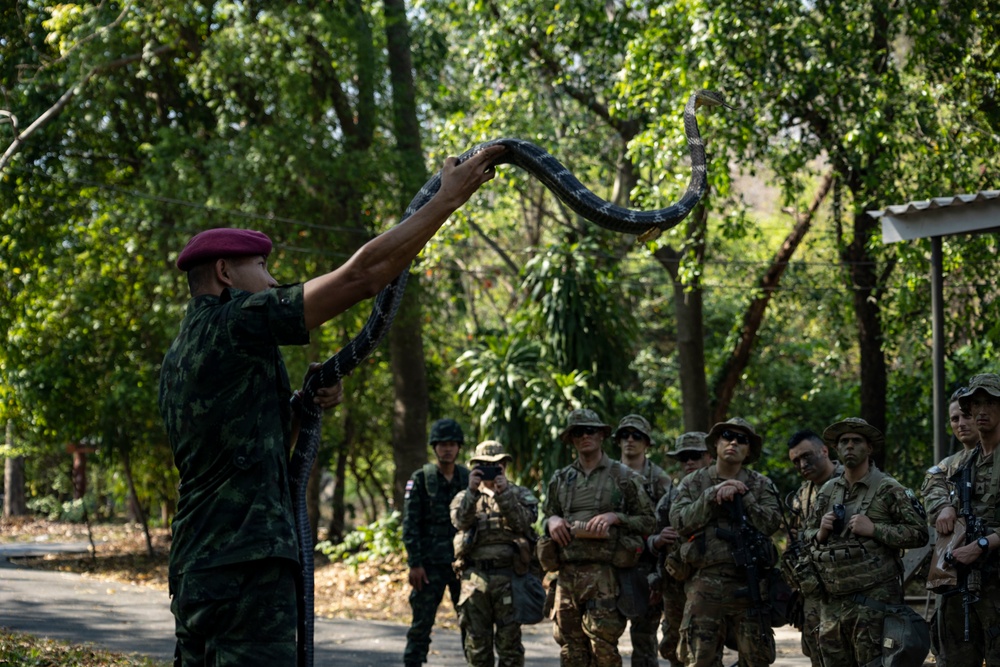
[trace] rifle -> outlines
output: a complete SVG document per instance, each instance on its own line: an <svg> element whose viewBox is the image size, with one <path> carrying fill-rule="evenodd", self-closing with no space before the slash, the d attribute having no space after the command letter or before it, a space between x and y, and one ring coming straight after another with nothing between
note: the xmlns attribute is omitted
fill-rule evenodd
<svg viewBox="0 0 1000 667"><path fill-rule="evenodd" d="M735 531L716 527L716 536L731 544L731 551L737 566L745 571L747 587L737 592L736 597L749 597L751 601L751 608L747 610L748 617L756 616L759 622L760 636L766 642L769 638L768 630L771 626L769 605L761 596L761 580L772 566L770 557L772 546L769 539L753 526L746 515L741 494L737 494L733 499L725 504L730 516L731 524L735 526Z"/></svg>
<svg viewBox="0 0 1000 667"><path fill-rule="evenodd" d="M965 546L970 544L985 536L987 527L984 520L976 516L972 503L972 497L974 485L974 465L978 456L978 452L948 480L954 483L960 507L959 516L965 521ZM950 552L945 555L945 561L956 568L958 575L958 589L945 593L943 597L961 594L964 614L964 642L971 641L970 625L971 607L980 601L981 583L981 571L975 564L963 565L955 560Z"/></svg>

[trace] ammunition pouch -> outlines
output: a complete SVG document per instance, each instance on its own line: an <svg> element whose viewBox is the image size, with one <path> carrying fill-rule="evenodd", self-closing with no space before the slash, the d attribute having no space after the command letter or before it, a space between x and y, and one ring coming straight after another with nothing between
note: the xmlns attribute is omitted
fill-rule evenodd
<svg viewBox="0 0 1000 667"><path fill-rule="evenodd" d="M678 581L686 581L693 575L694 569L691 564L683 561L678 549L671 549L666 555L664 561L664 568L669 575L674 579Z"/></svg>
<svg viewBox="0 0 1000 667"><path fill-rule="evenodd" d="M558 545L548 534L540 537L536 543L536 551L537 557L542 569L546 572L555 572L559 570L561 565L560 550Z"/></svg>
<svg viewBox="0 0 1000 667"><path fill-rule="evenodd" d="M619 533L616 545L611 558L611 563L614 567L622 569L634 568L638 564L644 549L644 541L642 537L637 535Z"/></svg>
<svg viewBox="0 0 1000 667"><path fill-rule="evenodd" d="M857 593L898 578L900 574L900 568L896 557L887 553L873 542L871 547L866 549L859 543L842 543L832 546L823 545L813 550L813 562L822 585L829 595L839 596Z"/></svg>

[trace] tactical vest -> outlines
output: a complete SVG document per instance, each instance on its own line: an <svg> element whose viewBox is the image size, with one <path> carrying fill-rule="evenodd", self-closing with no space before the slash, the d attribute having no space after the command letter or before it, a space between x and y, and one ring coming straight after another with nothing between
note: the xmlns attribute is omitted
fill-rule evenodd
<svg viewBox="0 0 1000 667"><path fill-rule="evenodd" d="M827 592L831 595L838 596L856 593L890 581L897 580L902 572L902 565L899 552L869 537L854 536L846 540L830 537L835 541L813 547L812 557L818 574ZM875 468L870 475L870 483L855 514L866 515L886 475ZM830 507L843 502L846 492L845 487L839 486L831 500Z"/></svg>
<svg viewBox="0 0 1000 667"><path fill-rule="evenodd" d="M453 559L452 541L456 531L451 522L449 508L451 498L441 495L442 491L439 485L439 469L435 463L426 463L422 468L425 489L427 493L428 503L427 511L422 518L424 529L421 538L421 549L428 563L449 562ZM456 465L454 474L460 486L468 484L468 472L464 467ZM441 548L448 553L440 553Z"/></svg>
<svg viewBox="0 0 1000 667"><path fill-rule="evenodd" d="M571 522L587 520L593 516L606 512L627 513L625 504L630 478L619 461L611 460L609 465L596 474L600 477L593 483L597 490L597 501L589 516L574 516L573 502L577 494L577 481L580 473L573 467L568 468L558 491L559 499L565 518ZM560 560L564 563L583 563L594 562L615 563L622 567L631 567L635 562L626 564L629 559L624 558L624 552L633 552L637 547L641 554L642 537L628 535L623 527L616 525L609 528L609 537L604 539L573 538L565 547L560 547Z"/></svg>

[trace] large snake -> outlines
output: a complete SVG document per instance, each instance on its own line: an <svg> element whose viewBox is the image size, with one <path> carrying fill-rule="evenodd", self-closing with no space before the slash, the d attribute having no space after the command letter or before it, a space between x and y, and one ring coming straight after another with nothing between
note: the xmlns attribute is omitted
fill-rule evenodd
<svg viewBox="0 0 1000 667"><path fill-rule="evenodd" d="M300 429L289 466L300 558L300 575L298 583L299 622L298 635L298 667L313 667L314 609L314 566L311 527L307 511L306 485L319 448L321 412L313 403L312 398L320 387L331 386L354 370L378 345L389 329L401 301L408 274L407 268L376 296L372 312L361 332L308 378L301 393L293 399L293 406L299 413ZM639 241L650 240L684 220L707 190L706 157L695 114L699 106L727 106L721 95L712 91L700 90L691 95L684 109L684 127L692 165L690 182L683 196L675 203L665 208L651 211L635 211L615 205L600 198L580 183L558 160L541 148L529 142L511 138L503 138L481 143L459 156L460 163L487 147L500 144L507 148L491 166L510 164L520 167L538 179L571 209L584 218L608 230L637 236ZM441 184L441 176L439 172L427 182L409 204L400 222L412 215L436 194Z"/></svg>

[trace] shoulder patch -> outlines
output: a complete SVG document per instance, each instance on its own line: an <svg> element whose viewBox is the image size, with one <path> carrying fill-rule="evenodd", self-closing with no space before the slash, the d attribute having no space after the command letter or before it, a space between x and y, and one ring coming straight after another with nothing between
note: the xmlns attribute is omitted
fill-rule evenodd
<svg viewBox="0 0 1000 667"><path fill-rule="evenodd" d="M904 492L916 512L922 519L926 520L927 516L926 511L919 499L918 499L911 489L906 488Z"/></svg>
<svg viewBox="0 0 1000 667"><path fill-rule="evenodd" d="M405 488L404 499L409 499L412 490L414 485L414 479L409 479L406 484Z"/></svg>
<svg viewBox="0 0 1000 667"><path fill-rule="evenodd" d="M942 468L936 465L928 469L927 472L928 475L935 475L942 474L945 472Z"/></svg>

